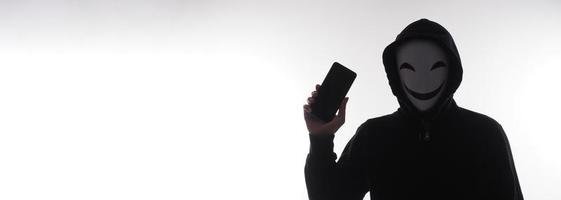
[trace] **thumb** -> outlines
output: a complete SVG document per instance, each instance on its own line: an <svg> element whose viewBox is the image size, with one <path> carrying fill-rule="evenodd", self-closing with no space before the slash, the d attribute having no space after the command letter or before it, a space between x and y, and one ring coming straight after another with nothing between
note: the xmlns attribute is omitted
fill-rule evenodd
<svg viewBox="0 0 561 200"><path fill-rule="evenodd" d="M349 99L349 97L345 97L341 103L340 108L339 106L339 111L337 115L337 116L342 118L343 119L345 118L346 114L346 106Z"/></svg>
<svg viewBox="0 0 561 200"><path fill-rule="evenodd" d="M334 133L345 123L346 107L346 105L348 101L348 97L346 97L341 103L337 114L334 119L327 123L326 125L326 129L331 131Z"/></svg>

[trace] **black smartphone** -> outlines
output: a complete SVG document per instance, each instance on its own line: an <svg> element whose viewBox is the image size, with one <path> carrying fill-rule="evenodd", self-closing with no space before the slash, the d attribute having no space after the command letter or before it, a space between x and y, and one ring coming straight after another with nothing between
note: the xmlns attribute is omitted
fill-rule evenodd
<svg viewBox="0 0 561 200"><path fill-rule="evenodd" d="M335 61L321 84L314 102L311 106L312 110L312 114L325 122L329 122L334 118L337 111L341 103L345 97L349 90L352 84L356 78L357 74L351 70Z"/></svg>

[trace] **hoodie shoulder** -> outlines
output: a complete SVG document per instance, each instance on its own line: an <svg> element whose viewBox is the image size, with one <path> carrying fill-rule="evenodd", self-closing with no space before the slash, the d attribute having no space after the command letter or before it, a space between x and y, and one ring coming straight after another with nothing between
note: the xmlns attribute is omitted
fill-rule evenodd
<svg viewBox="0 0 561 200"><path fill-rule="evenodd" d="M484 114L480 113L474 111L459 107L459 112L458 110L459 115L459 119L461 119L463 123L469 126L477 126L482 127L493 128L500 127L500 124L494 119Z"/></svg>
<svg viewBox="0 0 561 200"><path fill-rule="evenodd" d="M366 126L373 127L371 128L385 126L390 126L397 123L395 113L391 113L393 114L388 114L381 116L373 118L368 119L367 121L363 123Z"/></svg>
<svg viewBox="0 0 561 200"><path fill-rule="evenodd" d="M389 114L373 118L371 118L362 123L359 128L360 130L360 134L363 135L374 136L376 133L385 132L381 130L383 130L392 129L390 128L398 126L398 121L395 113L391 113L393 114Z"/></svg>
<svg viewBox="0 0 561 200"><path fill-rule="evenodd" d="M457 121L458 128L465 130L464 132L472 134L476 138L483 144L487 144L493 146L504 146L508 144L507 136L500 123L494 119L486 115L473 111L464 108L460 108L458 119L461 121Z"/></svg>

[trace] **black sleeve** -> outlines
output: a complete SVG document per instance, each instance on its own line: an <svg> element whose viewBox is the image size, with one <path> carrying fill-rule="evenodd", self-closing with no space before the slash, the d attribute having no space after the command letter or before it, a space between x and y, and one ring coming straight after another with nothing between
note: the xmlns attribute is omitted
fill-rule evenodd
<svg viewBox="0 0 561 200"><path fill-rule="evenodd" d="M520 187L509 142L507 137L501 125L497 123L497 127L496 132L493 136L492 141L494 142L489 143L490 151L488 152L485 166L485 170L482 176L486 178L483 184L486 191L484 193L485 199L508 200L523 200L523 196Z"/></svg>
<svg viewBox="0 0 561 200"><path fill-rule="evenodd" d="M335 161L337 156L333 151L333 134L315 135L310 134L310 151L306 159L305 172L305 177L308 194L310 200L337 200L341 199L350 200L362 200L369 189L368 177L365 171L364 159L362 159L358 136L363 126L361 125L355 134L346 146L338 162Z"/></svg>

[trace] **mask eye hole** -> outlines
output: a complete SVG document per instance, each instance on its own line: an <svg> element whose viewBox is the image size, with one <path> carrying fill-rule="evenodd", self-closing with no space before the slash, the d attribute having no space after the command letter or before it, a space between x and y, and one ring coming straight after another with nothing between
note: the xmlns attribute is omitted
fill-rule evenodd
<svg viewBox="0 0 561 200"><path fill-rule="evenodd" d="M439 61L434 64L433 65L430 70L434 70L434 69L442 67L446 67L447 66L443 61Z"/></svg>
<svg viewBox="0 0 561 200"><path fill-rule="evenodd" d="M416 71L415 70L410 64L405 62L406 63L400 64L402 65L398 68L401 70L402 69L407 69L412 71Z"/></svg>

